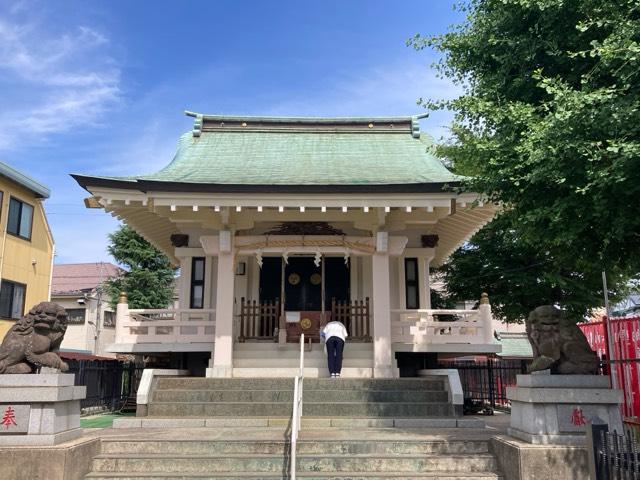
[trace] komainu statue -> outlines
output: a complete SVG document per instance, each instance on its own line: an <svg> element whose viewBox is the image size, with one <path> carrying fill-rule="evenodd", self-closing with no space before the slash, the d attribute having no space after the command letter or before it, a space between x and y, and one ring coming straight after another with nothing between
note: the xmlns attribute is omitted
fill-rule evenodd
<svg viewBox="0 0 640 480"><path fill-rule="evenodd" d="M530 313L526 325L526 331L533 348L534 359L529 368L530 372L550 369L552 374L596 374L598 370L599 360L596 354L590 347L583 333L575 323L566 317L563 311L551 305L539 306Z"/></svg>
<svg viewBox="0 0 640 480"><path fill-rule="evenodd" d="M64 308L53 302L41 302L35 306L22 318L15 323L7 333L0 347L0 374L17 374L34 373L37 367L50 367L63 371L67 371L69 367L55 352L59 349L67 327L68 316Z"/></svg>

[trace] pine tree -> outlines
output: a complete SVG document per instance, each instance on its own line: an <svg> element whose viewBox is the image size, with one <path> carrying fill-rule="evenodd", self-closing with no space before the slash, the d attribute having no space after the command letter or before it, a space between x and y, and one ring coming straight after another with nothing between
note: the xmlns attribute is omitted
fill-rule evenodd
<svg viewBox="0 0 640 480"><path fill-rule="evenodd" d="M107 249L119 265L124 266L125 272L120 276L109 280L105 283L106 289L111 299L112 307L114 307L120 292L127 292L129 308L166 308L171 302L173 295L173 288L176 270L166 255L153 246L130 227L123 225L115 232L109 235L110 244Z"/></svg>

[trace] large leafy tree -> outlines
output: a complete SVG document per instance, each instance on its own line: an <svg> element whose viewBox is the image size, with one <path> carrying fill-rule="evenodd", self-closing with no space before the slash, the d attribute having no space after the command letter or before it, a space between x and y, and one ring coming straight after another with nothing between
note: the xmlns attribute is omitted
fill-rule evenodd
<svg viewBox="0 0 640 480"><path fill-rule="evenodd" d="M416 36L411 42L418 50L430 46L443 54L437 66L441 74L462 85L464 94L450 101L425 101L427 107L453 109L452 140L440 147L440 153L450 159L458 172L474 176L464 188L484 193L492 202L500 203L508 213L509 229L497 232L498 225L491 230L504 240L516 232L514 247L531 255L534 264L540 256L551 259L539 273L529 270L530 278L543 281L547 272L555 270L593 279L604 269L618 282L640 270L640 217L636 209L640 191L640 4L635 0L469 0L458 6L466 12L466 20L446 34L428 37ZM580 283L569 282L558 297L559 303L588 305L580 291Z"/></svg>
<svg viewBox="0 0 640 480"><path fill-rule="evenodd" d="M117 263L125 267L125 272L120 276L106 281L106 289L114 303L118 297L119 293L123 291L127 293L130 308L166 308L172 300L175 271L167 256L154 247L130 227L123 225L115 232L109 235L110 244L107 249Z"/></svg>
<svg viewBox="0 0 640 480"><path fill-rule="evenodd" d="M522 322L530 311L542 304L552 304L561 305L571 317L577 320L584 319L589 310L603 303L601 274L594 269L584 272L574 270L556 259L553 252L541 250L530 243L522 241L519 231L513 227L510 213L506 212L498 217L475 235L470 241L452 255L448 262L434 272L444 280L444 305L451 301L477 298L479 291L489 292L493 311L496 316L510 322ZM612 281L619 288L624 288L624 283Z"/></svg>

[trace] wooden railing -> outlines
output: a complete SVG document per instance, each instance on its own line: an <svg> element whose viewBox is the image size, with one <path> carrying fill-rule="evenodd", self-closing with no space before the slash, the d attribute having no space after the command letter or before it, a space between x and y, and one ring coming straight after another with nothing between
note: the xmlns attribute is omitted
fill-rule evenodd
<svg viewBox="0 0 640 480"><path fill-rule="evenodd" d="M132 343L210 343L214 341L215 329L215 310L209 309L126 309L126 314L117 319L115 343L127 344Z"/></svg>
<svg viewBox="0 0 640 480"><path fill-rule="evenodd" d="M364 342L371 342L370 315L370 306L369 297L364 300L355 300L351 302L347 301L339 301L334 298L332 298L331 320L335 321L339 321L344 324L349 335L349 341Z"/></svg>
<svg viewBox="0 0 640 480"><path fill-rule="evenodd" d="M392 342L397 343L422 344L487 344L493 342L492 320L490 306L481 304L478 310L435 310L431 309L411 310L392 310ZM439 321L439 319L446 319L446 321Z"/></svg>
<svg viewBox="0 0 640 480"><path fill-rule="evenodd" d="M241 298L240 313L240 334L238 340L243 343L247 340L276 340L276 329L278 326L280 314L280 304L279 300L269 301L261 303L254 300L246 302L245 298Z"/></svg>

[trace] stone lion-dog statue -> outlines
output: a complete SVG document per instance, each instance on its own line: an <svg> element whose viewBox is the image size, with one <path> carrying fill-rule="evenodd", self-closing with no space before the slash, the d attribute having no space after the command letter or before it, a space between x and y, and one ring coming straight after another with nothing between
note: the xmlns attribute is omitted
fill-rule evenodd
<svg viewBox="0 0 640 480"><path fill-rule="evenodd" d="M34 373L38 367L50 367L64 372L68 370L68 365L55 353L59 348L66 332L68 317L66 310L58 304L51 302L41 302L33 307L28 313L14 324L5 336L0 347L0 374L21 374Z"/></svg>
<svg viewBox="0 0 640 480"><path fill-rule="evenodd" d="M595 352L591 348L583 333L573 320L567 317L563 311L551 305L544 305L533 310L526 321L526 331L533 349L534 358L529 368L530 372L540 371L548 369L554 374L597 374L599 366L599 360Z"/></svg>

